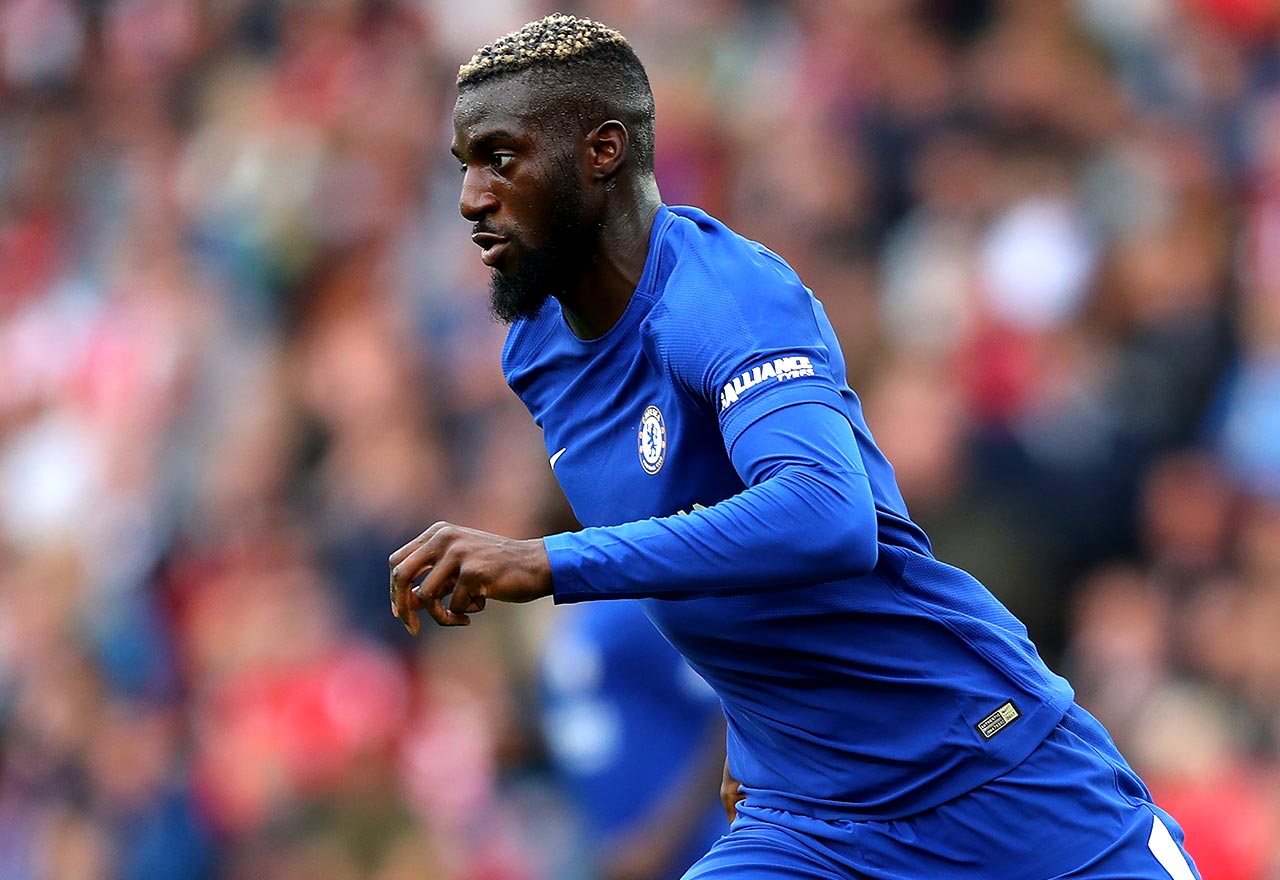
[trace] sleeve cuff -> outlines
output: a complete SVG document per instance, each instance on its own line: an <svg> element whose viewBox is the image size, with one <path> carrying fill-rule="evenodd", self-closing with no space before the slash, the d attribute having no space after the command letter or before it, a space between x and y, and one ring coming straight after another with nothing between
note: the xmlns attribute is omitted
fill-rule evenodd
<svg viewBox="0 0 1280 880"><path fill-rule="evenodd" d="M553 603L560 604L577 602L591 597L591 591L580 577L581 552L579 548L580 538L573 533L560 533L543 538L544 545L552 571L553 589Z"/></svg>

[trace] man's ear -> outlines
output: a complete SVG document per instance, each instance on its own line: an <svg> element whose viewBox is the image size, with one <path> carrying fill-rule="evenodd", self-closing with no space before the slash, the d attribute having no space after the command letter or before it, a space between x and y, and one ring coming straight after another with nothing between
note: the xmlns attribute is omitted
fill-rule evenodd
<svg viewBox="0 0 1280 880"><path fill-rule="evenodd" d="M624 124L617 120L607 120L587 135L587 150L588 172L593 180L605 180L616 174L626 160L629 150L629 135Z"/></svg>

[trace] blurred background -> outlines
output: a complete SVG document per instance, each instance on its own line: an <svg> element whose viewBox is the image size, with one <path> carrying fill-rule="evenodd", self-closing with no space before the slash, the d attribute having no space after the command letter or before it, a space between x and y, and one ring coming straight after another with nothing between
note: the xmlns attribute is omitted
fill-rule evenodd
<svg viewBox="0 0 1280 880"><path fill-rule="evenodd" d="M536 428L503 383L497 358L504 331L487 316L487 277L457 211L459 176L447 150L456 68L481 44L556 7L525 0L1 0L0 5L0 879L524 880L588 876L589 850L544 729L543 659L569 609L493 607L470 628L408 637L387 611L386 555L438 518L521 537L561 528L564 515ZM1280 5L1269 0L629 0L559 4L622 29L647 65L658 102L658 178L667 203L695 203L785 256L828 307L872 427L939 556L974 571L1013 609L1184 827L1206 879L1280 878Z"/></svg>

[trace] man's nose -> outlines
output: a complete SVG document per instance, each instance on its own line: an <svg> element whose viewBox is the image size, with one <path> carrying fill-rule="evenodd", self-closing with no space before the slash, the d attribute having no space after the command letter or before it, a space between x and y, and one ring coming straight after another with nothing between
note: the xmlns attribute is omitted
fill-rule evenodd
<svg viewBox="0 0 1280 880"><path fill-rule="evenodd" d="M498 206L498 201L494 195L482 182L482 176L477 170L469 169L464 174L459 206L461 215L469 221L476 222L495 210Z"/></svg>

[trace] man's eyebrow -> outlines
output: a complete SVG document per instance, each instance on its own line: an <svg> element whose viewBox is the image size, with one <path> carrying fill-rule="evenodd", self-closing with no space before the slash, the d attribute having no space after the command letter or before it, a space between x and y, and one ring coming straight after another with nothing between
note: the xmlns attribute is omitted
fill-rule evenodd
<svg viewBox="0 0 1280 880"><path fill-rule="evenodd" d="M511 141L520 139L519 135L506 129L492 129L494 130L483 131L473 137L466 139L465 143L470 151L484 149L491 146L495 141ZM455 144L450 150L461 162L462 156L461 152Z"/></svg>

